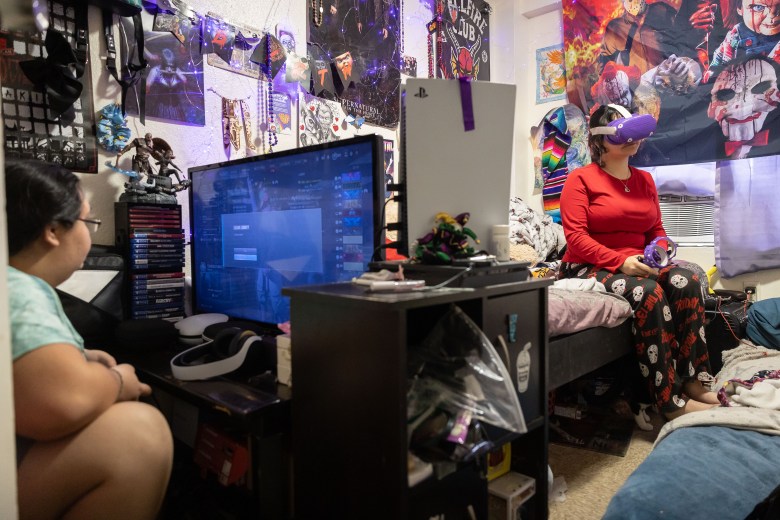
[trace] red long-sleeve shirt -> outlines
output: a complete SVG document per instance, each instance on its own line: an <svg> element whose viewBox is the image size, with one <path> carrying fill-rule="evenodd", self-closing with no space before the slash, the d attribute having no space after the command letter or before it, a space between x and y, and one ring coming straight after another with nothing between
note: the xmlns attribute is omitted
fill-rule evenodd
<svg viewBox="0 0 780 520"><path fill-rule="evenodd" d="M626 181L621 181L613 177L596 164L592 164L576 169L569 174L562 191L560 203L562 222L567 243L567 248L562 261L589 264L614 272L618 271L628 256L643 254L645 246L654 238L667 235L662 223L657 191L652 177L648 172L631 167L631 177ZM631 190L626 193L624 183Z"/></svg>

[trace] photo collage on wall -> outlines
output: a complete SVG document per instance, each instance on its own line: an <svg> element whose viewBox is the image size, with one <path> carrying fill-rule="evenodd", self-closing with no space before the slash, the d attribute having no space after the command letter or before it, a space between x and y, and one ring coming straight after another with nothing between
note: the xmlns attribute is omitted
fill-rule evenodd
<svg viewBox="0 0 780 520"><path fill-rule="evenodd" d="M95 113L92 103L92 86L90 68L78 54L66 47L86 49L86 41L76 42L79 29L86 31L86 9L59 2L50 2L49 7L51 33L47 41L43 41L42 34L0 31L0 76L5 138L5 156L9 158L33 158L62 165L71 170L88 173L97 173L97 141L95 135ZM58 65L70 65L82 73L76 80L70 78L61 83L51 80L50 72L55 71ZM55 38L55 32L62 36Z"/></svg>

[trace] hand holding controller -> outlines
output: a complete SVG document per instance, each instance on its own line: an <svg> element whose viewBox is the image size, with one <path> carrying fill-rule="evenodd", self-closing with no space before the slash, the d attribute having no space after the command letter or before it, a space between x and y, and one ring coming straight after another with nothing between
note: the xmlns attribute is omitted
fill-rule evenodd
<svg viewBox="0 0 780 520"><path fill-rule="evenodd" d="M670 264L672 259L676 255L677 245L668 237L656 237L644 250L644 255L641 261L647 265L654 268L663 268ZM665 242L666 248L659 244Z"/></svg>

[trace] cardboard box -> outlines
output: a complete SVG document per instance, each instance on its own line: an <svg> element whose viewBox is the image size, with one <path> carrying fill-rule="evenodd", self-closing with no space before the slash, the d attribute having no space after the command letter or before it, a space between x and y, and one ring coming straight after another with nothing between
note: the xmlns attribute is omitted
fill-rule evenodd
<svg viewBox="0 0 780 520"><path fill-rule="evenodd" d="M488 484L489 500L489 512L488 516L489 520L520 520L520 506L535 494L535 479L522 474L514 472L510 472L494 480Z"/></svg>
<svg viewBox="0 0 780 520"><path fill-rule="evenodd" d="M195 447L194 462L205 471L215 473L219 482L225 486L236 484L244 478L249 467L249 453L246 440L240 440L232 437L211 425L201 424L198 431L198 435Z"/></svg>

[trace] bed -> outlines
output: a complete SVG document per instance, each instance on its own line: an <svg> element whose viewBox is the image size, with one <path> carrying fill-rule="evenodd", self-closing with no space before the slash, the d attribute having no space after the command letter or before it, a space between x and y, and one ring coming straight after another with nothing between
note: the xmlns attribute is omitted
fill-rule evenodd
<svg viewBox="0 0 780 520"><path fill-rule="evenodd" d="M729 519L744 519L774 491L775 495L774 510L751 518L778 518L780 513L780 499L777 495L780 480L780 386L775 394L768 385L763 399L753 400L750 405L721 407L682 416L664 425L649 456L642 462L613 497L605 514L604 519L708 518ZM736 379L749 380L759 371L780 371L780 351L767 349L744 340L734 349L724 352L724 366L717 376L717 388L724 388L724 395L730 396L738 385L723 385ZM778 372L765 374L776 381Z"/></svg>
<svg viewBox="0 0 780 520"><path fill-rule="evenodd" d="M631 318L632 313L630 305L622 296L590 289L569 289L559 281L548 289L548 388L552 390L632 353Z"/></svg>

